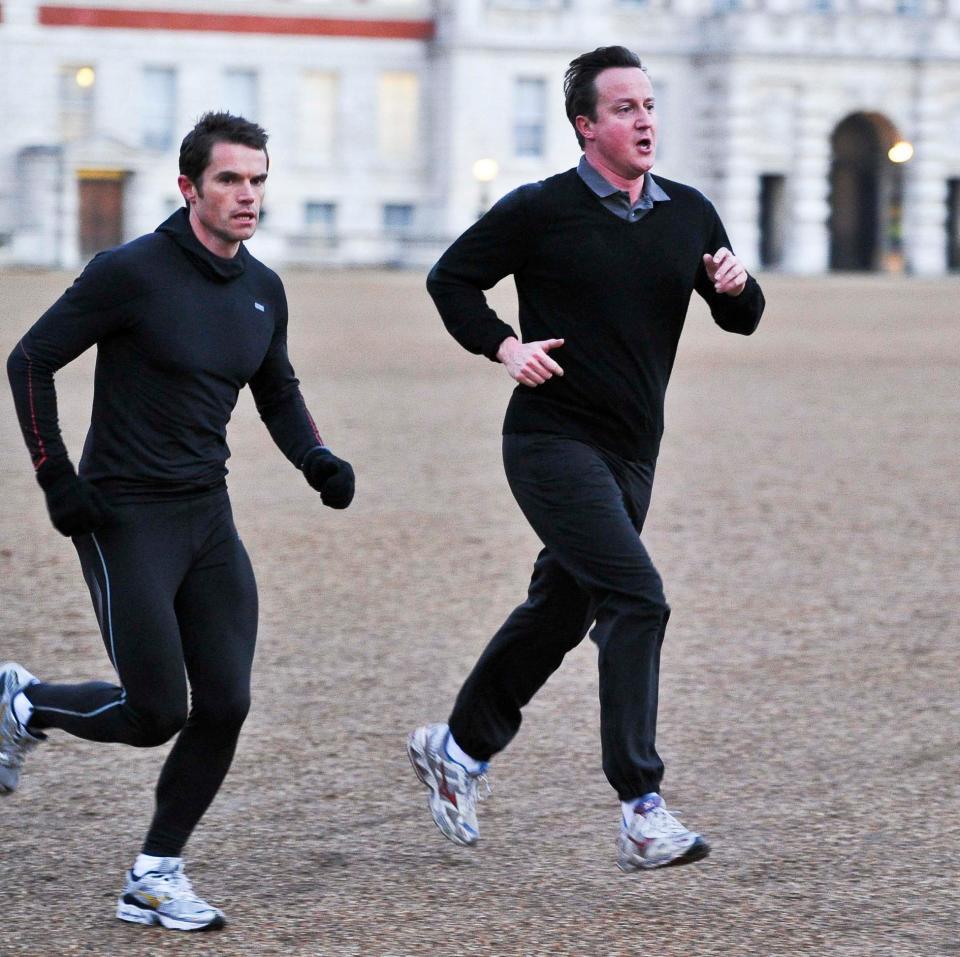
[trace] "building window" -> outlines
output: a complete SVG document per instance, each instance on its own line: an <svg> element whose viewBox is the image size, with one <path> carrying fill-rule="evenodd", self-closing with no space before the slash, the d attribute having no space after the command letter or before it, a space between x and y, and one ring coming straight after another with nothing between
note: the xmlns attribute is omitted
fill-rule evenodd
<svg viewBox="0 0 960 957"><path fill-rule="evenodd" d="M401 234L408 232L413 224L414 206L410 204L400 204L388 203L383 206L383 227L388 233Z"/></svg>
<svg viewBox="0 0 960 957"><path fill-rule="evenodd" d="M336 226L336 216L337 208L335 203L329 202L307 201L304 205L304 222L309 232L327 236L335 234Z"/></svg>
<svg viewBox="0 0 960 957"><path fill-rule="evenodd" d="M330 163L334 157L335 124L338 93L338 78L336 73L329 71L307 71L302 74L300 88L298 134L302 162L309 165Z"/></svg>
<svg viewBox="0 0 960 957"><path fill-rule="evenodd" d="M519 157L540 157L544 156L545 137L546 81L541 78L520 77L515 80L514 89L514 154Z"/></svg>
<svg viewBox="0 0 960 957"><path fill-rule="evenodd" d="M65 141L80 139L91 136L93 132L96 76L95 69L89 65L69 65L60 67L59 84L60 137Z"/></svg>
<svg viewBox="0 0 960 957"><path fill-rule="evenodd" d="M780 266L783 260L784 240L786 225L785 190L786 179L784 175L776 174L769 174L760 176L759 224L760 228L760 260L762 266L771 268Z"/></svg>
<svg viewBox="0 0 960 957"><path fill-rule="evenodd" d="M412 161L416 156L419 140L419 101L420 87L418 74L410 72L391 71L381 74L379 81L378 100L378 149L381 159L396 161Z"/></svg>
<svg viewBox="0 0 960 957"><path fill-rule="evenodd" d="M960 178L952 178L947 180L947 216L946 220L947 242L947 261L948 269L952 271L960 270Z"/></svg>
<svg viewBox="0 0 960 957"><path fill-rule="evenodd" d="M236 69L228 69L224 73L223 101L224 109L233 114L238 115L255 122L258 111L258 77L256 71Z"/></svg>
<svg viewBox="0 0 960 957"><path fill-rule="evenodd" d="M143 94L141 108L143 146L147 149L156 150L166 150L173 147L176 129L176 108L177 86L176 72L169 68L145 67L142 74Z"/></svg>

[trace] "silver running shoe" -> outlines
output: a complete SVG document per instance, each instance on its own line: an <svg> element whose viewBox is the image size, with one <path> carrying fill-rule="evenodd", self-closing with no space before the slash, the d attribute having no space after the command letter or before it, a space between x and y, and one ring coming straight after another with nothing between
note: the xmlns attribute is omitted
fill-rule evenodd
<svg viewBox="0 0 960 957"><path fill-rule="evenodd" d="M442 834L455 844L472 847L478 840L479 834L476 810L479 785L485 788L484 795L490 791L484 772L487 765L478 773L471 774L460 764L448 757L445 745L450 732L447 724L433 724L418 728L409 735L407 743L408 756L420 781L429 789L429 804L434 821Z"/></svg>
<svg viewBox="0 0 960 957"><path fill-rule="evenodd" d="M47 737L41 733L31 733L18 721L12 706L14 697L24 688L31 684L37 683L38 679L23 667L13 662L0 663L0 795L10 794L17 788L23 763L29 751Z"/></svg>
<svg viewBox="0 0 960 957"><path fill-rule="evenodd" d="M638 801L633 818L629 825L622 823L617 845L617 864L622 871L627 872L687 864L702 859L708 855L710 848L702 836L685 828L681 822L668 811L660 795L652 792Z"/></svg>
<svg viewBox="0 0 960 957"><path fill-rule="evenodd" d="M219 929L226 924L224 913L197 896L184 872L182 860L176 858L165 858L157 868L137 877L131 869L128 873L124 891L118 901L116 916L125 921L149 925L161 924L164 928L188 931L206 931Z"/></svg>

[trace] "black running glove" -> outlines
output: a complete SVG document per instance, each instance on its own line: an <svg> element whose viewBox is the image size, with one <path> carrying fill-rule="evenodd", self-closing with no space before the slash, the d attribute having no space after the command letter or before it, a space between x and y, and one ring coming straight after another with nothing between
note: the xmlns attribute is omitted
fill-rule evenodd
<svg viewBox="0 0 960 957"><path fill-rule="evenodd" d="M45 494L48 511L53 525L62 535L70 537L93 532L106 523L110 516L110 509L102 495L95 486L78 477L69 459L62 458L44 463L36 473L37 479Z"/></svg>
<svg viewBox="0 0 960 957"><path fill-rule="evenodd" d="M352 466L347 462L337 457L326 446L319 446L307 452L301 468L310 486L320 492L321 500L326 506L337 509L344 509L349 506L354 496L355 486L355 476Z"/></svg>

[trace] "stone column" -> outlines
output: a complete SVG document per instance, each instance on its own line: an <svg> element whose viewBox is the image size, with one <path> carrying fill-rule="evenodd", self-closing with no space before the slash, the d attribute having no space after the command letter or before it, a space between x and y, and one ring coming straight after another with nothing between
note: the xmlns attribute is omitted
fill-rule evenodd
<svg viewBox="0 0 960 957"><path fill-rule="evenodd" d="M927 67L918 64L913 125L910 133L915 150L913 158L906 164L903 209L903 246L907 271L919 275L938 275L946 271L946 173L942 152L942 140L945 121L942 108L943 98Z"/></svg>
<svg viewBox="0 0 960 957"><path fill-rule="evenodd" d="M65 166L62 147L38 146L22 149L16 159L15 174L18 187L14 226L12 256L14 262L52 267L74 264L79 255L65 243L65 226L69 225L63 211L63 200L65 192Z"/></svg>
<svg viewBox="0 0 960 957"><path fill-rule="evenodd" d="M757 109L749 74L733 77L729 89L728 115L724 148L727 154L720 212L733 247L749 269L759 266L759 176L755 160L757 152L755 142Z"/></svg>
<svg viewBox="0 0 960 957"><path fill-rule="evenodd" d="M829 178L831 158L830 136L831 128L814 96L806 89L803 112L798 119L796 155L793 172L788 181L789 200L788 233L784 250L784 267L786 271L802 274L824 273L829 267Z"/></svg>

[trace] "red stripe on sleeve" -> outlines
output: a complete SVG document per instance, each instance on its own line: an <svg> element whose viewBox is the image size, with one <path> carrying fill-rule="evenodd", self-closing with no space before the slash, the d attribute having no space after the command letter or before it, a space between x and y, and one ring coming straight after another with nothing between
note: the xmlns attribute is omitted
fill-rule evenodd
<svg viewBox="0 0 960 957"><path fill-rule="evenodd" d="M33 363L21 340L19 344L20 348L27 360L27 380L28 402L30 410L32 428L36 445L37 457L34 462L34 467L37 471L47 460L46 449L37 422L33 385Z"/></svg>

